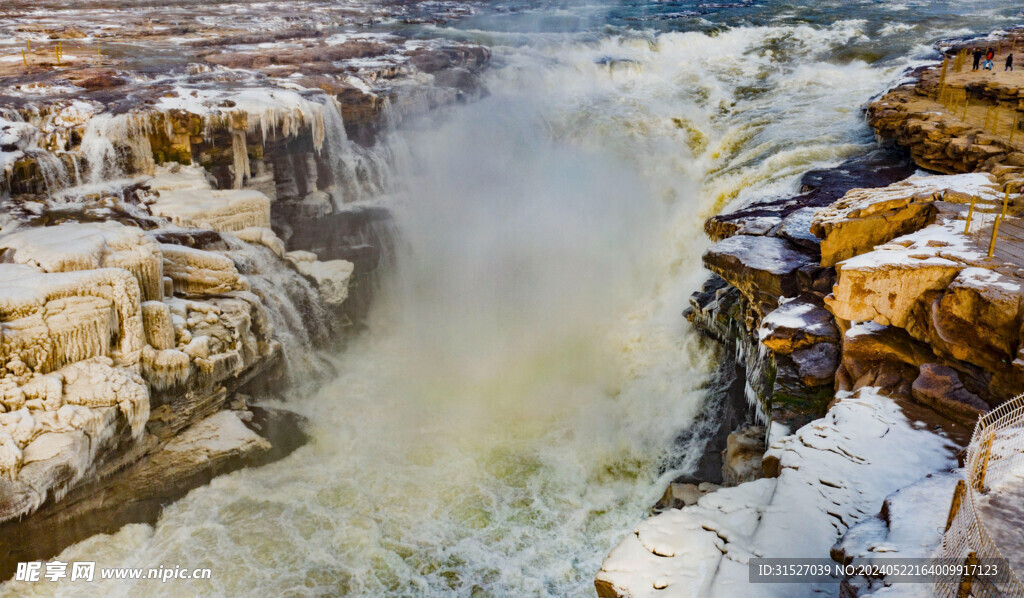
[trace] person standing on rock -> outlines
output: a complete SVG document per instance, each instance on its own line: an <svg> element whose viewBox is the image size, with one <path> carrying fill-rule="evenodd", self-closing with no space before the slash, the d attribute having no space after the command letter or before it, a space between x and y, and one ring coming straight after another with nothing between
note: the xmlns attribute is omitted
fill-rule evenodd
<svg viewBox="0 0 1024 598"><path fill-rule="evenodd" d="M1004 72L1008 70L1012 72L1013 70L1013 55L1012 53L1007 56L1005 63Z"/></svg>
<svg viewBox="0 0 1024 598"><path fill-rule="evenodd" d="M987 50L985 58L986 58L986 61L992 61L995 55L994 51L990 46Z"/></svg>
<svg viewBox="0 0 1024 598"><path fill-rule="evenodd" d="M973 71L977 71L979 69L980 63L983 53L980 48L975 48L973 54Z"/></svg>

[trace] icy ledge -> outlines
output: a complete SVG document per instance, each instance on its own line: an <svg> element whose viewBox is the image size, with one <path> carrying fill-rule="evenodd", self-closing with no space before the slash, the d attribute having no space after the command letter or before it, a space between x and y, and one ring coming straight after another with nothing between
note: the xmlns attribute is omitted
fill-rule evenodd
<svg viewBox="0 0 1024 598"><path fill-rule="evenodd" d="M0 524L26 516L49 502L60 502L66 493L124 466L118 459L137 460L141 453L152 454L187 427L226 406L231 392L274 365L282 353L282 340L294 331L276 329L271 320L274 305L267 296L285 293L288 285L302 280L274 252L281 244L269 229L246 228L254 242L271 247L271 251L234 240L234 250L201 249L157 240L175 240L174 231L160 230L150 233L112 221L101 223L68 223L47 227L25 227L0 236ZM344 261L318 262L312 253L301 264L320 289L312 299L338 309L346 297L353 264ZM246 264L262 287L254 289L237 268L234 259ZM228 239L218 236L213 246L227 247Z"/></svg>
<svg viewBox="0 0 1024 598"><path fill-rule="evenodd" d="M838 392L837 402L825 416L774 442L765 455L765 469L775 476L708 493L695 504L680 510L671 510L641 522L606 558L595 582L599 596L628 598L694 596L807 596L822 592L836 593L838 581L826 585L748 584L747 561L753 557L829 557L830 549L849 527L875 514L886 496L932 473L956 467L951 441L908 419L896 402L868 386L852 393Z"/></svg>

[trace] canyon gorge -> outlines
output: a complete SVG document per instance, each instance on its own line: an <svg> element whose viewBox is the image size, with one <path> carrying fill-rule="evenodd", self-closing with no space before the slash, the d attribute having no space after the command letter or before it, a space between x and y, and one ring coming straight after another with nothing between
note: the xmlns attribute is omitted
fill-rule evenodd
<svg viewBox="0 0 1024 598"><path fill-rule="evenodd" d="M936 555L975 421L1024 392L1024 266L1012 216L989 252L997 211L1016 216L1024 177L1024 138L1016 141L1023 78L949 70L941 64L972 44L1016 45L1024 15L1008 1L968 9L949 1L788 4L773 0L718 3L238 2L99 0L75 4L12 1L0 9L0 492L0 596L130 595L575 596L930 596L928 587L854 575L806 585L749 583L751 557L812 557L859 563L883 553L925 558ZM14 579L19 562L94 561L105 567L210 567L211 579L57 581ZM960 108L946 86L963 87L970 106Z"/></svg>

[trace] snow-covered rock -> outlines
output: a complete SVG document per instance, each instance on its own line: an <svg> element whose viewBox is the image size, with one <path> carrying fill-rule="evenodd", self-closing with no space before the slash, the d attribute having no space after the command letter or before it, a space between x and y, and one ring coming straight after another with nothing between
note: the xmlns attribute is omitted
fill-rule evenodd
<svg viewBox="0 0 1024 598"><path fill-rule="evenodd" d="M734 235L713 245L703 256L705 266L739 289L755 308L763 314L775 308L781 297L791 297L798 293L797 273L800 268L814 263L815 259L787 240L775 237L740 235Z"/></svg>
<svg viewBox="0 0 1024 598"><path fill-rule="evenodd" d="M162 298L162 264L158 244L137 228L125 226L117 222L98 223L67 223L52 227L25 228L0 237L0 249L4 262L30 265L48 273L90 270L101 268L122 268L135 275L145 300L158 300Z"/></svg>
<svg viewBox="0 0 1024 598"><path fill-rule="evenodd" d="M265 451L271 448L270 443L247 427L239 417L237 412L227 410L216 413L195 424L169 442L164 448L178 460L181 467L186 468L214 459L223 459L230 455Z"/></svg>
<svg viewBox="0 0 1024 598"><path fill-rule="evenodd" d="M231 380L239 380L259 363L272 363L280 350L261 299L252 293L231 259L222 253L157 242L137 228L106 222L21 229L0 237L4 263L0 263L0 478L11 483L0 487L0 520L36 509L50 493L61 493L78 482L105 452L115 450L121 430L128 427L132 443L142 440L151 415L151 394L169 393L178 399L173 408L163 400L154 426L176 430L188 425L196 414L217 408ZM164 295L165 276L173 281L171 290L190 299Z"/></svg>
<svg viewBox="0 0 1024 598"><path fill-rule="evenodd" d="M318 261L314 253L306 251L297 251L286 254L286 259L295 265L296 269L302 274L315 280L325 303L337 307L344 303L348 296L348 288L350 279L354 271L354 264L345 260Z"/></svg>
<svg viewBox="0 0 1024 598"><path fill-rule="evenodd" d="M941 200L968 204L973 195L989 201L1000 198L998 182L986 172L951 176L915 176L880 189L852 189L840 200L816 213L809 230L821 239L822 266L833 266L842 261L869 251L901 235L913 232L924 227L935 214L934 202Z"/></svg>
<svg viewBox="0 0 1024 598"><path fill-rule="evenodd" d="M254 227L270 229L270 199L260 191L243 189L213 189L206 177L205 171L200 167L176 168L176 172L161 171L147 184L156 196L149 208L154 215L164 217L180 226L211 229L220 232L232 232Z"/></svg>
<svg viewBox="0 0 1024 598"><path fill-rule="evenodd" d="M955 486L962 478L962 472L955 470L930 474L924 478L887 496L877 514L852 526L832 549L832 557L839 562L857 567L892 558L928 558L940 556L942 538ZM901 584L887 587L885 578L869 578L862 575L845 578L842 583L852 595L862 598L869 596L882 597L932 598L934 586L930 584Z"/></svg>
<svg viewBox="0 0 1024 598"><path fill-rule="evenodd" d="M984 369L988 376L982 384L992 400L1004 400L1024 391L1024 359L1020 359L1019 350L1024 339L1021 323L1024 318L1024 280L999 259L992 259L967 236L963 234L964 222L954 214L940 213L939 222L893 240L870 251L837 264L837 281L830 296L825 298L826 306L841 320L856 322L870 321L904 330L910 337L928 345L935 354L952 362L961 361Z"/></svg>
<svg viewBox="0 0 1024 598"><path fill-rule="evenodd" d="M779 307L771 312L762 319L758 333L759 341L773 351L786 354L823 342L838 343L839 333L835 325L833 316L819 304L799 297L782 303Z"/></svg>
<svg viewBox="0 0 1024 598"><path fill-rule="evenodd" d="M163 258L165 274L173 280L174 290L187 295L209 295L249 289L248 282L240 275L231 259L221 254L179 245L161 244L160 248Z"/></svg>
<svg viewBox="0 0 1024 598"><path fill-rule="evenodd" d="M835 589L834 584L749 584L747 562L752 557L827 557L832 546L850 526L873 514L886 496L928 474L953 467L952 442L909 421L897 404L869 387L854 393L844 393L827 415L774 442L765 457L765 468L777 475L704 495L696 505L663 513L644 521L608 555L595 581L600 595L636 598L662 596L802 596Z"/></svg>

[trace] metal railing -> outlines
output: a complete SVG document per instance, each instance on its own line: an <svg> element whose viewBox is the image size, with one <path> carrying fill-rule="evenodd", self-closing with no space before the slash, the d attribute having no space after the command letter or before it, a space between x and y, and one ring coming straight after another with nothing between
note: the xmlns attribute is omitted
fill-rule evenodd
<svg viewBox="0 0 1024 598"><path fill-rule="evenodd" d="M959 482L955 490L942 542L943 556L966 564L992 562L1016 555L1005 553L994 539L991 529L992 520L987 523L979 507L980 499L993 487L1024 470L1024 394L1001 405L979 419L967 450L964 471L964 479ZM1007 564L998 576L985 576L965 574L940 577L935 587L935 595L944 598L1024 597L1023 571L1015 571Z"/></svg>

